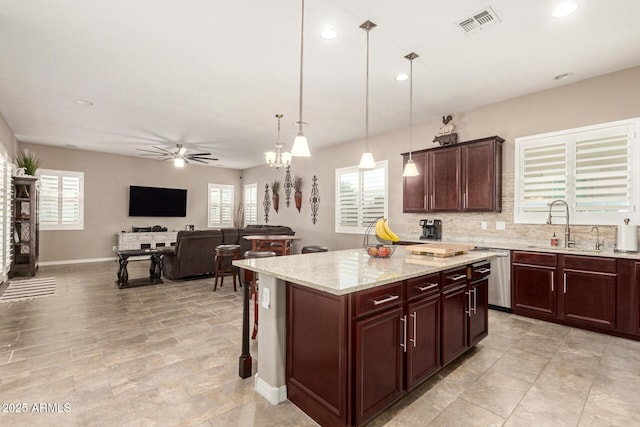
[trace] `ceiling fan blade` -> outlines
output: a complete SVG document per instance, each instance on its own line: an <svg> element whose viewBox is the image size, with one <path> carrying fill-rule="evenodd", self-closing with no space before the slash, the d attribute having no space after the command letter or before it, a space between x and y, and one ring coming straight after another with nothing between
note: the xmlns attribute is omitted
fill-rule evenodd
<svg viewBox="0 0 640 427"><path fill-rule="evenodd" d="M164 154L157 153L153 154L148 154L142 153L144 154L140 154L140 156L149 157L159 158L163 158L165 157L169 158L171 157Z"/></svg>
<svg viewBox="0 0 640 427"><path fill-rule="evenodd" d="M191 158L189 159L195 162L203 163L204 164L208 164L208 163L204 161L197 158Z"/></svg>
<svg viewBox="0 0 640 427"><path fill-rule="evenodd" d="M208 156L212 154L210 153L191 153L193 154L189 154L187 155L191 157L204 156Z"/></svg>
<svg viewBox="0 0 640 427"><path fill-rule="evenodd" d="M157 149L158 150L165 152L172 156L174 156L174 153L163 148L155 146L152 146L152 147Z"/></svg>
<svg viewBox="0 0 640 427"><path fill-rule="evenodd" d="M216 161L220 160L218 158L206 157L188 157L192 159L205 160Z"/></svg>
<svg viewBox="0 0 640 427"><path fill-rule="evenodd" d="M155 150L142 149L138 148L136 150L150 153L159 154L163 154L164 156L164 153L161 153Z"/></svg>

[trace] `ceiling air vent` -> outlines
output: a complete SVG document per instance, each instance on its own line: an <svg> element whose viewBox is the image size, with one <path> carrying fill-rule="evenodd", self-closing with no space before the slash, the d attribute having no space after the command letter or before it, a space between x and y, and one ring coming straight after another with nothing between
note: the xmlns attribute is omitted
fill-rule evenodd
<svg viewBox="0 0 640 427"><path fill-rule="evenodd" d="M466 35L471 35L480 32L480 31L501 22L499 18L491 7L487 7L456 23L458 26Z"/></svg>

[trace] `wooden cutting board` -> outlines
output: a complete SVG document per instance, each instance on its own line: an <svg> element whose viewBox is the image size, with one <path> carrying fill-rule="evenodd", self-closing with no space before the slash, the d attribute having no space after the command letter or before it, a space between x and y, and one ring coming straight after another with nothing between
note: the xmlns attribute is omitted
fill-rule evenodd
<svg viewBox="0 0 640 427"><path fill-rule="evenodd" d="M464 254L473 249L473 246L459 244L439 243L429 243L425 244L408 245L404 247L406 250L414 254L429 255L437 257L447 257Z"/></svg>

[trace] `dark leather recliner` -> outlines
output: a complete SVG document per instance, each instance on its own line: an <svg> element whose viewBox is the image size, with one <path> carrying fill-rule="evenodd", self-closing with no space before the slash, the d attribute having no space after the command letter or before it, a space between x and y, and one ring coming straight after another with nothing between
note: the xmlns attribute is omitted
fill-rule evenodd
<svg viewBox="0 0 640 427"><path fill-rule="evenodd" d="M214 260L215 248L219 245L223 243L223 233L219 230L200 230L196 231L179 231L177 235L175 247L163 249L163 272L165 277L173 280L187 277L213 273L215 269L214 266Z"/></svg>

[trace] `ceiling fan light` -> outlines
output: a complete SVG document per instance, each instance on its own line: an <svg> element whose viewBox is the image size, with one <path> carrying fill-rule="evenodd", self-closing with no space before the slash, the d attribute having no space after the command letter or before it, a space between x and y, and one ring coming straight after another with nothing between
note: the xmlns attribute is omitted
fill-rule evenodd
<svg viewBox="0 0 640 427"><path fill-rule="evenodd" d="M291 155L295 157L310 157L310 152L308 144L307 139L302 133L298 133L298 134L294 140L291 152Z"/></svg>
<svg viewBox="0 0 640 427"><path fill-rule="evenodd" d="M403 174L404 177L412 177L419 176L419 172L418 171L415 162L411 159L410 158L405 166Z"/></svg>
<svg viewBox="0 0 640 427"><path fill-rule="evenodd" d="M174 166L178 168L183 168L185 164L185 162L183 158L177 157L175 158L174 159Z"/></svg>
<svg viewBox="0 0 640 427"><path fill-rule="evenodd" d="M179 148L177 154L179 156L184 156L186 154L187 150L187 148L181 145L179 145Z"/></svg>
<svg viewBox="0 0 640 427"><path fill-rule="evenodd" d="M373 169L376 167L376 163L374 159L373 154L369 152L364 152L366 153L363 153L360 160L359 167L361 169Z"/></svg>

